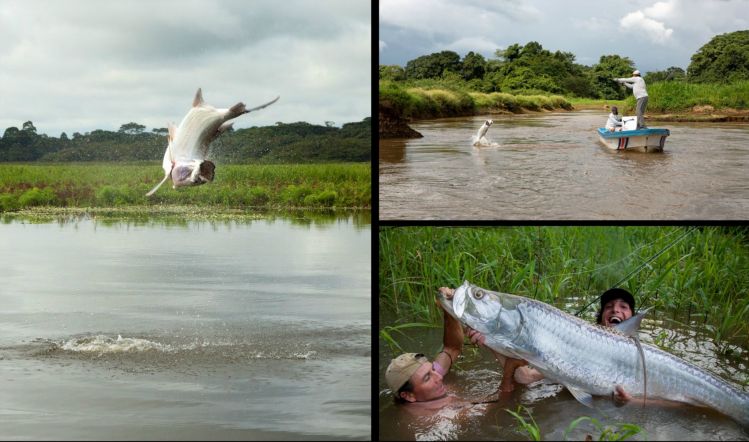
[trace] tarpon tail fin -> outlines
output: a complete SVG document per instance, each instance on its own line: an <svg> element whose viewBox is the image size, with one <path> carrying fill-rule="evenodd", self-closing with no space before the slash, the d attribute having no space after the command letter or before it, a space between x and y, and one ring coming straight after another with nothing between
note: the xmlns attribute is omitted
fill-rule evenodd
<svg viewBox="0 0 749 442"><path fill-rule="evenodd" d="M146 194L146 196L150 196L154 194L163 183L167 181L169 178L171 174L169 173L168 172L160 183L159 183L152 189Z"/></svg>
<svg viewBox="0 0 749 442"><path fill-rule="evenodd" d="M247 113L264 108L274 103L280 99L280 95L274 99L266 103L256 107L250 109L246 109L241 113Z"/></svg>
<svg viewBox="0 0 749 442"><path fill-rule="evenodd" d="M196 107L202 105L204 102L202 95L202 90L200 87L197 91L192 104L192 107Z"/></svg>

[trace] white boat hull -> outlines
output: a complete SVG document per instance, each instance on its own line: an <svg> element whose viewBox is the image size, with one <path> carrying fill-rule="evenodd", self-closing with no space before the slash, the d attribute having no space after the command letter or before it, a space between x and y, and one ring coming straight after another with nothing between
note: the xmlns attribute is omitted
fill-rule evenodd
<svg viewBox="0 0 749 442"><path fill-rule="evenodd" d="M669 129L651 129L629 130L614 132L610 132L603 128L598 129L599 140L608 148L614 150L622 150L644 152L662 152L664 148L666 139L670 134Z"/></svg>

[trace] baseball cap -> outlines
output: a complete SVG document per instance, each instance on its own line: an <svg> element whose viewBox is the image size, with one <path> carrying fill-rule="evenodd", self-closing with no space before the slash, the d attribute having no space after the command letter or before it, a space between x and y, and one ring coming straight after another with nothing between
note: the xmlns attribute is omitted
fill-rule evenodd
<svg viewBox="0 0 749 442"><path fill-rule="evenodd" d="M423 364L428 362L427 357L422 354L414 353L405 353L392 360L386 370L386 380L393 394L397 394L398 390L403 386L418 369Z"/></svg>
<svg viewBox="0 0 749 442"><path fill-rule="evenodd" d="M606 291L601 297L601 311L604 307L609 301L616 299L621 299L628 303L634 315L635 309L635 302L634 298L631 293L624 289L620 288L613 288Z"/></svg>
<svg viewBox="0 0 749 442"><path fill-rule="evenodd" d="M640 75L640 71L639 70L635 70L634 72L633 70L633 75Z"/></svg>

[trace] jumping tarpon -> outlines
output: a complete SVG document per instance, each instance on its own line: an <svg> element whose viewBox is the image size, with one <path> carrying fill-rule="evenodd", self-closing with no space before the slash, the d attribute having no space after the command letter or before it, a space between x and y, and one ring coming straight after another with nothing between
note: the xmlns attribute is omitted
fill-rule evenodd
<svg viewBox="0 0 749 442"><path fill-rule="evenodd" d="M264 108L276 102L280 97L259 106L249 109L241 102L227 109L217 109L204 103L200 87L196 93L191 109L176 128L170 123L169 128L168 145L164 155L162 166L165 172L165 178L145 195L150 196L165 182L171 177L173 184L173 188L184 186L192 186L204 184L213 180L214 176L215 164L211 161L206 159L210 143L234 124L228 121L241 115Z"/></svg>

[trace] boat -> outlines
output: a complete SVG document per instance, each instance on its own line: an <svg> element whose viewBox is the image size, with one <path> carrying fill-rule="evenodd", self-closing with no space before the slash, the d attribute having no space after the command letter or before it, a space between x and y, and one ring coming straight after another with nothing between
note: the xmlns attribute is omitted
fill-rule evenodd
<svg viewBox="0 0 749 442"><path fill-rule="evenodd" d="M635 117L623 117L623 130L612 132L604 128L598 128L599 139L605 146L613 150L621 150L645 152L662 152L665 144L666 139L670 134L670 130L663 128L650 128L634 129Z"/></svg>
<svg viewBox="0 0 749 442"><path fill-rule="evenodd" d="M662 152L664 147L666 138L670 135L670 130L662 128L646 128L646 129L611 132L603 128L598 128L599 138L602 143L607 147L614 150L622 150L646 152Z"/></svg>

